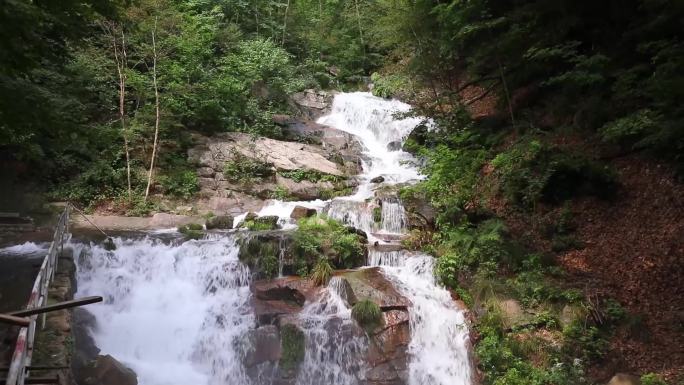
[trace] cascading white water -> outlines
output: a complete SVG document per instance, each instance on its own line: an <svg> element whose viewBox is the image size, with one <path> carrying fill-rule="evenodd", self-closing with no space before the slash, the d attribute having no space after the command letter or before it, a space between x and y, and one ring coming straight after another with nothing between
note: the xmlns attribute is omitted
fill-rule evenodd
<svg viewBox="0 0 684 385"><path fill-rule="evenodd" d="M382 205L381 218L381 226L383 232L394 234L399 234L403 233L407 222L404 208L400 203L396 202L385 201Z"/></svg>
<svg viewBox="0 0 684 385"><path fill-rule="evenodd" d="M409 369L409 385L470 385L472 376L468 352L469 336L463 311L456 308L448 291L436 285L433 272L434 257L426 255L412 255L406 252L385 252L371 251L368 262L373 266L380 266L397 288L412 303L409 313L411 336L409 347L410 358Z"/></svg>
<svg viewBox="0 0 684 385"><path fill-rule="evenodd" d="M419 180L424 178L413 164L413 157L408 153L396 148L390 148L393 143L402 144L410 132L424 120L416 117L397 119L394 114L408 112L411 107L399 101L382 99L366 92L338 93L334 99L330 114L320 118L317 122L355 135L364 148L364 155L369 159L362 162L363 173L359 177L361 182L353 196L336 198L331 201L289 202L273 200L258 213L258 215L279 215L282 224L289 226L293 223L288 219L293 208L298 205L314 208L320 211L327 204L327 214L335 218L341 219L342 213L351 212L345 206L349 200L361 202L373 196L373 185L370 180L381 175L387 183L404 183ZM363 217L349 218L349 224L364 230L372 230L372 214Z"/></svg>
<svg viewBox="0 0 684 385"><path fill-rule="evenodd" d="M355 135L364 147L364 153L370 160L363 163L362 182L354 196L345 199L364 200L374 195L370 181L374 177L382 176L389 183L403 183L422 179L423 177L411 163L413 159L411 155L403 151L388 148L394 142L403 143L406 138L415 127L422 122L422 118L413 117L402 119L397 119L394 114L407 112L411 109L409 105L396 100L388 100L376 97L369 93L361 92L339 94L335 96L330 114L320 118L318 122Z"/></svg>
<svg viewBox="0 0 684 385"><path fill-rule="evenodd" d="M354 322L351 317L351 311L346 305L339 291L339 278L333 277L328 286L314 302L307 303L299 316L300 324L305 336L306 342L305 357L299 368L299 373L296 381L296 385L359 385L364 376L364 361L359 359L367 350L367 341L364 336L354 335Z"/></svg>
<svg viewBox="0 0 684 385"><path fill-rule="evenodd" d="M98 246L78 244L74 245L78 259L78 295L104 295L105 303L89 307L98 324L94 334L96 345L106 354L111 354L132 368L138 375L140 385L196 384L200 385L227 384L236 385L249 384L241 362L244 343L240 344L255 321L250 307L249 270L238 261L238 247L232 238L224 236L216 239L184 242L180 245L171 245L147 238L135 240L115 239L116 251L110 252Z"/></svg>

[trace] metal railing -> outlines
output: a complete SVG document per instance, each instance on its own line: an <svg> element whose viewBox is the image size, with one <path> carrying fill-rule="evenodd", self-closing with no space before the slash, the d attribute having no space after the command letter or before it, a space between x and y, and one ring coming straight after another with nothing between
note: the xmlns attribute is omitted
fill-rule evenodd
<svg viewBox="0 0 684 385"><path fill-rule="evenodd" d="M33 286L26 309L30 310L38 308L47 304L49 286L54 278L59 256L63 250L64 242L68 240L70 205L67 204L59 219L54 233L53 240L44 259ZM28 317L28 325L21 327L16 342L5 385L24 385L26 379L30 374L29 368L31 363L34 347L34 342L38 318L40 314L41 329L45 326L45 312L35 314Z"/></svg>

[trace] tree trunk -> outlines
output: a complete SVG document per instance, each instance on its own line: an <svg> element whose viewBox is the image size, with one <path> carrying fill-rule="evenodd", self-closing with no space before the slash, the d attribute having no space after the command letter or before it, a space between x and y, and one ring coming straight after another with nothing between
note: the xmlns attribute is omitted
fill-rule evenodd
<svg viewBox="0 0 684 385"><path fill-rule="evenodd" d="M123 28L121 26L121 55L120 57L116 33L116 26L103 24L103 27L112 38L112 43L119 81L119 116L121 124L122 135L124 140L124 147L126 160L127 176L127 185L128 197L130 201L132 195L130 157L129 145L125 119L125 94L126 80L127 80L125 71L127 67L127 57L125 45L125 36Z"/></svg>
<svg viewBox="0 0 684 385"><path fill-rule="evenodd" d="M152 33L153 63L152 73L153 75L153 83L155 95L155 129L150 166L148 174L148 178L144 201L147 201L153 178L153 171L155 162L159 130L160 116L160 110L158 86L157 81L157 59L156 40L157 18L156 16Z"/></svg>
<svg viewBox="0 0 684 385"><path fill-rule="evenodd" d="M364 66L366 63L366 52L363 34L361 21L359 7L358 0L355 0L354 3L355 3L355 7L357 19L358 28L359 32L360 43L364 54Z"/></svg>
<svg viewBox="0 0 684 385"><path fill-rule="evenodd" d="M286 38L287 21L290 4L290 0L288 0L286 5L284 17L283 28L283 34L282 39L281 46L285 46L284 45Z"/></svg>

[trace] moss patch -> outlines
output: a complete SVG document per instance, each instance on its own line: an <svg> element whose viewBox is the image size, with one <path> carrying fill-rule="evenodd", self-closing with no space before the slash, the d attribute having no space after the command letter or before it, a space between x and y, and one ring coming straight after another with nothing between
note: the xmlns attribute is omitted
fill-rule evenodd
<svg viewBox="0 0 684 385"><path fill-rule="evenodd" d="M286 371L292 370L296 370L304 358L305 352L305 337L303 332L296 326L291 324L287 324L280 329L281 341L281 349L282 353L279 363L281 368Z"/></svg>
<svg viewBox="0 0 684 385"><path fill-rule="evenodd" d="M382 312L379 306L374 302L368 299L364 299L355 304L352 309L352 317L368 332L370 332L382 324Z"/></svg>

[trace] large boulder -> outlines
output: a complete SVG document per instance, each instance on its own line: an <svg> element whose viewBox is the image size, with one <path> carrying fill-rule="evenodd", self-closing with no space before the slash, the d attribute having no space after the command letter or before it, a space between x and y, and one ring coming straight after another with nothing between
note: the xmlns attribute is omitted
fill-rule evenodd
<svg viewBox="0 0 684 385"><path fill-rule="evenodd" d="M190 161L197 164L201 167L209 167L218 171L223 171L225 163L233 159L237 153L247 158L270 164L277 170L288 170L292 171L301 169L317 171L321 173L342 176L343 172L337 164L327 159L329 152L319 146L278 140L263 137L255 138L251 135L243 133L222 133L209 138L204 138L201 144L188 150L188 157Z"/></svg>
<svg viewBox="0 0 684 385"><path fill-rule="evenodd" d="M303 117L304 117L314 120L323 115L329 110L334 96L334 94L326 91L319 91L311 89L309 89L296 93L291 96L291 101Z"/></svg>
<svg viewBox="0 0 684 385"><path fill-rule="evenodd" d="M290 215L290 218L294 220L298 220L304 218L315 216L317 214L317 210L312 208L308 208L303 206L295 206Z"/></svg>
<svg viewBox="0 0 684 385"><path fill-rule="evenodd" d="M216 229L232 229L233 227L234 218L229 215L218 215L220 216L215 216L208 219L205 225L207 230Z"/></svg>
<svg viewBox="0 0 684 385"><path fill-rule="evenodd" d="M641 381L639 377L633 375L621 373L617 373L617 374L613 376L607 385L641 385Z"/></svg>

